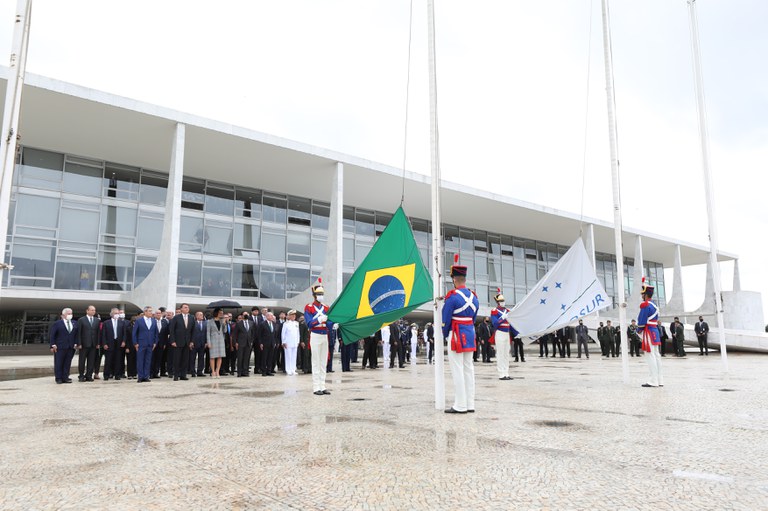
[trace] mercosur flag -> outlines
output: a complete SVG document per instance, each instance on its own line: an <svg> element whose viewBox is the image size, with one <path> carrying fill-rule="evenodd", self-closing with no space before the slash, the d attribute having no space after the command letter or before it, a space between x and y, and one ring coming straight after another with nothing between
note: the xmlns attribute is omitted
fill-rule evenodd
<svg viewBox="0 0 768 511"><path fill-rule="evenodd" d="M423 304L432 300L432 280L423 263L408 220L400 206L392 219L331 307L328 314L329 319L339 325L345 345L368 336Z"/></svg>
<svg viewBox="0 0 768 511"><path fill-rule="evenodd" d="M579 237L572 246L514 309L510 312L508 320L522 336L534 336L551 332L565 326L581 317L610 306L610 300L590 263L583 241Z"/></svg>

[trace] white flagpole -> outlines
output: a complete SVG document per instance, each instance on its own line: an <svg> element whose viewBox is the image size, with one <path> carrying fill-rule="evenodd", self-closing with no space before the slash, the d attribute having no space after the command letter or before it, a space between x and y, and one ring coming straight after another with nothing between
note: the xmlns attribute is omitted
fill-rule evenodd
<svg viewBox="0 0 768 511"><path fill-rule="evenodd" d="M435 43L434 10L434 0L428 0L428 52L430 107L430 148L431 170L431 218L433 267L432 271L434 304L433 321L435 340L435 409L444 409L445 403L444 360L444 351L442 331L442 301L444 294L442 279L443 263L443 245L441 223L440 187L439 146L437 120L437 97Z"/></svg>
<svg viewBox="0 0 768 511"><path fill-rule="evenodd" d="M25 72L31 12L32 0L18 0L10 60L9 71L0 139L0 157L2 157L2 171L0 175L0 235L2 240L0 258L0 283L2 280L2 272L7 263L2 261L5 256L6 237L8 228L10 199L16 152L22 91Z"/></svg>
<svg viewBox="0 0 768 511"><path fill-rule="evenodd" d="M623 377L623 382L627 385L630 381L628 355L628 347L626 331L627 326L626 296L624 284L624 261L622 239L622 224L618 151L617 128L615 114L615 105L609 12L608 0L602 0L603 41L604 49L605 75L607 99L608 117L613 194L614 216L614 232L617 269L617 276L619 308L619 320Z"/></svg>
<svg viewBox="0 0 768 511"><path fill-rule="evenodd" d="M728 373L727 353L724 330L723 310L721 298L721 282L719 264L717 260L718 246L718 240L715 211L715 202L712 181L712 174L709 162L709 151L707 122L703 86L703 80L700 57L698 23L696 12L695 0L688 0L691 44L693 56L694 81L697 98L697 109L699 125L700 145L702 156L702 165L704 177L707 210L710 246L709 254L713 280L720 349L723 366L723 372Z"/></svg>

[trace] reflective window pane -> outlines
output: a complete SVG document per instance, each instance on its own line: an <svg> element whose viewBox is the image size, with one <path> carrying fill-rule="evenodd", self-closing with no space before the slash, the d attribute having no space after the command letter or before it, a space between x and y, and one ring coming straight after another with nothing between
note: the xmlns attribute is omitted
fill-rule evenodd
<svg viewBox="0 0 768 511"><path fill-rule="evenodd" d="M141 215L138 221L137 246L141 248L160 250L163 226L163 219L159 218Z"/></svg>
<svg viewBox="0 0 768 511"><path fill-rule="evenodd" d="M259 266L250 264L233 264L233 296L244 296L259 297Z"/></svg>
<svg viewBox="0 0 768 511"><path fill-rule="evenodd" d="M329 227L330 205L323 203L313 202L312 209L312 228L315 229L327 231Z"/></svg>
<svg viewBox="0 0 768 511"><path fill-rule="evenodd" d="M285 197L267 194L263 194L263 220L266 222L270 222L282 224L285 224L287 219L287 201Z"/></svg>
<svg viewBox="0 0 768 511"><path fill-rule="evenodd" d="M309 199L294 197L289 197L288 202L288 224L310 226L311 224L311 202Z"/></svg>
<svg viewBox="0 0 768 511"><path fill-rule="evenodd" d="M154 267L155 259L151 258L141 257L143 258L137 258L135 265L134 276L134 287L139 286L149 274Z"/></svg>
<svg viewBox="0 0 768 511"><path fill-rule="evenodd" d="M204 252L209 254L232 255L232 237L233 231L232 227L216 224L207 223L205 230L205 235Z"/></svg>
<svg viewBox="0 0 768 511"><path fill-rule="evenodd" d="M106 205L102 206L101 227L101 231L105 236L102 238L105 243L111 243L135 245L135 241L137 220L137 210L132 208Z"/></svg>
<svg viewBox="0 0 768 511"><path fill-rule="evenodd" d="M96 271L96 266L95 262L85 261L78 261L73 258L64 258L59 256L56 265L56 270L54 288L61 289L94 290Z"/></svg>
<svg viewBox="0 0 768 511"><path fill-rule="evenodd" d="M75 241L94 244L98 243L100 214L98 210L77 209L69 207L62 207L61 212L61 223L59 231L59 240Z"/></svg>
<svg viewBox="0 0 768 511"><path fill-rule="evenodd" d="M24 148L22 153L21 164L17 167L17 171L19 180L18 185L53 190L60 190L63 176L62 169L63 171L64 154L56 153L30 148Z"/></svg>
<svg viewBox="0 0 768 511"><path fill-rule="evenodd" d="M181 259L179 259L178 268L177 284L180 286L200 286L201 282L201 268L202 266L201 261Z"/></svg>
<svg viewBox="0 0 768 511"><path fill-rule="evenodd" d="M184 178L182 185L182 208L203 211L205 200L205 183L201 180L189 178Z"/></svg>
<svg viewBox="0 0 768 511"><path fill-rule="evenodd" d="M323 266L325 261L327 240L321 239L312 239L311 244L311 262L312 266Z"/></svg>
<svg viewBox="0 0 768 511"><path fill-rule="evenodd" d="M132 250L119 251L107 250L99 251L98 264L98 289L104 290L123 291L127 291L131 289L133 278L133 272L134 254Z"/></svg>
<svg viewBox="0 0 768 511"><path fill-rule="evenodd" d="M267 260L279 262L286 262L286 237L285 233L271 232L264 231L263 236L263 240L261 252L261 257L263 260Z"/></svg>
<svg viewBox="0 0 768 511"><path fill-rule="evenodd" d="M246 188L237 187L235 194L235 216L243 218L252 218L257 219L261 218L262 204L262 192L258 190Z"/></svg>
<svg viewBox="0 0 768 511"><path fill-rule="evenodd" d="M287 268L287 275L286 283L287 291L287 297L290 298L298 294L306 289L310 286L310 273L309 269Z"/></svg>
<svg viewBox="0 0 768 511"><path fill-rule="evenodd" d="M354 256L355 252L355 244L353 238L343 238L343 266L349 268L353 268L354 266L355 260Z"/></svg>
<svg viewBox="0 0 768 511"><path fill-rule="evenodd" d="M58 225L60 200L53 198L19 194L16 201L16 209L15 220L18 225L32 226L37 227L56 228Z"/></svg>
<svg viewBox="0 0 768 511"><path fill-rule="evenodd" d="M357 235L375 237L375 217L373 212L366 211L357 209L356 214L355 231Z"/></svg>
<svg viewBox="0 0 768 511"><path fill-rule="evenodd" d="M192 252L200 252L205 241L205 233L203 229L203 219L199 218L182 215L180 225L180 235L179 242L181 251Z"/></svg>
<svg viewBox="0 0 768 511"><path fill-rule="evenodd" d="M11 263L14 267L12 273L15 278L20 276L31 277L52 278L54 274L54 265L55 249L53 241L31 239L17 238L12 247L11 256Z"/></svg>
<svg viewBox="0 0 768 511"><path fill-rule="evenodd" d="M95 197L101 197L103 170L104 169L66 161L63 184L63 191L70 193Z"/></svg>
<svg viewBox="0 0 768 511"><path fill-rule="evenodd" d="M343 232L348 233L355 233L355 212L353 207L349 206L343 206Z"/></svg>
<svg viewBox="0 0 768 511"><path fill-rule="evenodd" d="M260 280L261 284L261 295L263 298L278 299L285 299L286 275L284 269L262 268Z"/></svg>
<svg viewBox="0 0 768 511"><path fill-rule="evenodd" d="M231 267L211 267L207 266L203 268L202 294L207 296L224 297L231 297Z"/></svg>
<svg viewBox="0 0 768 511"><path fill-rule="evenodd" d="M289 231L287 234L287 243L288 261L305 262L309 262L310 258L310 234L307 232L297 232Z"/></svg>
<svg viewBox="0 0 768 511"><path fill-rule="evenodd" d="M257 225L236 223L234 227L234 243L235 255L240 256L247 256L254 252L258 252L260 248L261 234L261 228Z"/></svg>
<svg viewBox="0 0 768 511"><path fill-rule="evenodd" d="M140 189L140 201L142 204L161 205L165 205L166 201L168 181L168 176L147 171L142 171Z"/></svg>
<svg viewBox="0 0 768 511"><path fill-rule="evenodd" d="M105 171L104 182L105 196L118 198L124 200L137 201L139 196L139 189L140 173L139 169L115 165L107 164Z"/></svg>
<svg viewBox="0 0 768 511"><path fill-rule="evenodd" d="M206 189L205 202L205 211L208 213L223 215L231 217L234 213L234 189L221 186L216 186L208 185Z"/></svg>

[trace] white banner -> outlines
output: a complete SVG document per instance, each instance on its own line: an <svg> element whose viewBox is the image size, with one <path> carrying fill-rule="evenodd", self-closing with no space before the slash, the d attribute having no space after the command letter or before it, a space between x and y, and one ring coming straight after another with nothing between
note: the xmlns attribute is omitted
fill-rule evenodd
<svg viewBox="0 0 768 511"><path fill-rule="evenodd" d="M542 335L573 323L581 317L611 306L611 301L597 277L591 264L582 240L578 238L572 246L514 309L510 313L508 319L511 325L519 332L520 336L533 336Z"/></svg>

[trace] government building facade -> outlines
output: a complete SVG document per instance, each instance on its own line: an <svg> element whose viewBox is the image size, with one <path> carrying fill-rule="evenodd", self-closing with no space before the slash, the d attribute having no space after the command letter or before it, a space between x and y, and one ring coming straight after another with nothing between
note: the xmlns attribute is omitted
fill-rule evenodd
<svg viewBox="0 0 768 511"><path fill-rule="evenodd" d="M403 174L401 169L34 75L27 75L24 89L4 262L14 267L3 272L0 293L0 342L37 343L46 341L47 326L66 305L80 315L90 303L103 315L113 306L123 306L130 315L145 305L173 307L182 301L201 311L212 300L234 299L244 307L261 306L280 309L300 306L308 300L308 289L320 276L333 299L366 255L400 203ZM583 236L598 276L615 305L618 301L612 225L480 190L443 182L443 232L446 268L457 252L469 269L469 281L486 312L499 286L510 303L519 302L579 236ZM625 286L632 298L635 279L642 273L656 286L656 295L663 313L682 306L681 296L667 297L663 268L675 268L675 285L682 265L707 263L707 248L628 228L624 232ZM406 171L404 209L410 220L423 261L431 269L430 177ZM722 252L719 260L736 260L736 255ZM426 318L432 309L424 306L422 315Z"/></svg>

